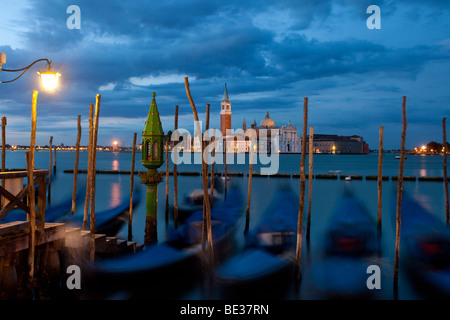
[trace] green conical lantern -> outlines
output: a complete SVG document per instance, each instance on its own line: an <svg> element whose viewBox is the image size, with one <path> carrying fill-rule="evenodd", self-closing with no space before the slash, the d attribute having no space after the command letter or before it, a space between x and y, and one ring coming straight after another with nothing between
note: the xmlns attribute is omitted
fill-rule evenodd
<svg viewBox="0 0 450 320"><path fill-rule="evenodd" d="M142 143L142 157L141 161L144 167L148 169L157 169L164 163L163 152L164 133L159 115L155 98L156 94L154 91L153 97L145 126L142 135L143 140Z"/></svg>
<svg viewBox="0 0 450 320"><path fill-rule="evenodd" d="M147 244L157 242L157 186L162 180L162 176L157 170L164 162L163 152L164 142L164 135L155 98L156 95L154 91L148 116L142 135L142 156L141 161L144 167L148 169L146 172L140 172L139 175L142 183L146 184L147 188L146 199L146 222L144 243Z"/></svg>

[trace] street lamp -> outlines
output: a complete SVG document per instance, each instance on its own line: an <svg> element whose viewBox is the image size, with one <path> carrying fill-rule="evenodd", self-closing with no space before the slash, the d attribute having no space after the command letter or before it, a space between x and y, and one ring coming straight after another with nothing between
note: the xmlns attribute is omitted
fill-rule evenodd
<svg viewBox="0 0 450 320"><path fill-rule="evenodd" d="M58 78L62 75L57 72L51 70L51 61L47 59L39 59L35 61L29 65L23 68L14 70L2 69L1 66L3 64L6 62L6 56L4 53L0 53L0 67L0 71L11 72L21 72L21 74L15 78L11 80L5 81L0 81L2 84L6 83L10 83L19 79L35 64L42 61L47 61L47 70L38 72L40 76L41 82L44 89L51 91L56 89L58 82Z"/></svg>
<svg viewBox="0 0 450 320"><path fill-rule="evenodd" d="M48 64L48 70L39 72L38 73L40 76L43 87L46 90L55 90L57 86L58 82L58 79L61 75L59 73L52 71L51 70L50 64Z"/></svg>

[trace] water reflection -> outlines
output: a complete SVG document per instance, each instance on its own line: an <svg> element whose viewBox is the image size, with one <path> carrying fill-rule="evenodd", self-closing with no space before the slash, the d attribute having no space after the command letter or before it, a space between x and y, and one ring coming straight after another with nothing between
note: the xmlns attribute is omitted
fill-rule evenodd
<svg viewBox="0 0 450 320"><path fill-rule="evenodd" d="M112 162L112 170L119 170L119 161L116 159L115 158Z"/></svg>
<svg viewBox="0 0 450 320"><path fill-rule="evenodd" d="M109 205L110 207L114 207L119 206L121 201L122 195L120 184L119 182L112 182L111 185L110 200Z"/></svg>
<svg viewBox="0 0 450 320"><path fill-rule="evenodd" d="M427 176L427 170L425 169L420 169L419 173L421 177L423 177Z"/></svg>

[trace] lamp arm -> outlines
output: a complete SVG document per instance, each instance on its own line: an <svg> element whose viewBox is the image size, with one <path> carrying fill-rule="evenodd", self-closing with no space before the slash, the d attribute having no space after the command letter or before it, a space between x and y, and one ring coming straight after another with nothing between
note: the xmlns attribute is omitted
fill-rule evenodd
<svg viewBox="0 0 450 320"><path fill-rule="evenodd" d="M30 64L30 65L20 69L13 70L3 69L2 67L1 71L12 72L17 72L27 70L30 68L35 64L41 61L46 61L49 68L52 62L45 58L43 59L39 59Z"/></svg>
<svg viewBox="0 0 450 320"><path fill-rule="evenodd" d="M9 83L17 80L21 77L35 64L41 61L46 61L47 63L48 69L50 69L51 63L52 62L45 58L43 59L39 59L30 64L30 65L20 69L12 70L5 69L1 69L1 71L10 72L18 72L23 71L19 76L11 80L7 81L0 81L0 83Z"/></svg>
<svg viewBox="0 0 450 320"><path fill-rule="evenodd" d="M17 80L25 74L29 69L25 69L19 76L11 80L5 81L0 81L1 84L5 83L9 83ZM3 71L5 71L4 69Z"/></svg>

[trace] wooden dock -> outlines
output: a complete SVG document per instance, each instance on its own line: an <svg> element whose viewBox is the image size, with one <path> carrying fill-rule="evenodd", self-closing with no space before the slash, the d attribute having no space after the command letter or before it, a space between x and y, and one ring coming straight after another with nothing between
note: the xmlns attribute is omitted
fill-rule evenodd
<svg viewBox="0 0 450 320"><path fill-rule="evenodd" d="M40 292L40 299L46 297L45 289L51 290L52 285L48 283L49 279L56 279L55 282L60 283L68 266L73 265L82 266L85 261L89 261L90 249L90 231L85 231L78 228L69 227L62 223L48 223L44 225L42 237L36 237L35 254L34 290ZM0 225L0 299L32 299L32 294L25 289L28 275L23 270L27 269L26 259L28 255L30 239L30 221L16 221ZM134 253L142 249L144 245L131 241L123 240L116 237L110 237L103 234L95 234L95 259L119 256L123 254ZM40 283L45 283L43 287Z"/></svg>

